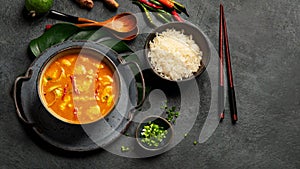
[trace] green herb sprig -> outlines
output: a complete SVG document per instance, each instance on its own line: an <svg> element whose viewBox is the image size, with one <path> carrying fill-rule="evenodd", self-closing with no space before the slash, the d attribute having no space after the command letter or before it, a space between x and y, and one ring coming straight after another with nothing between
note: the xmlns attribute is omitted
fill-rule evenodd
<svg viewBox="0 0 300 169"><path fill-rule="evenodd" d="M168 107L165 102L164 105L160 108L164 109L164 112L165 110L167 116L166 119L168 122L173 122L171 123L175 124L177 118L179 117L180 113L179 111L176 111L176 107L175 106L169 107Z"/></svg>

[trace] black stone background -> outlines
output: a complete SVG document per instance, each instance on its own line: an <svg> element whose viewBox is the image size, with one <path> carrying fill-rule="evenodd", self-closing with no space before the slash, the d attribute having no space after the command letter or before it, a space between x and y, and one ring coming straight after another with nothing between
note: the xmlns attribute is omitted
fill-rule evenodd
<svg viewBox="0 0 300 169"><path fill-rule="evenodd" d="M263 1L243 0L223 0L227 22L231 50L234 81L236 88L237 103L239 115L238 125L232 126L229 117L225 119L224 123L220 125L209 140L203 144L193 145L193 141L198 139L199 134L202 123L196 123L186 138L174 148L160 156L144 159L133 159L121 157L105 151L101 151L85 154L60 153L51 151L34 141L17 118L15 109L11 95L11 91L15 78L25 72L33 60L27 55L27 48L30 41L43 33L44 25L59 22L51 19L44 19L32 22L24 19L22 12L24 5L24 0L15 0L7 1L1 0L0 14L1 18L0 26L1 30L0 37L1 64L0 71L1 94L0 99L1 108L0 115L0 168L103 168L150 168L154 169L163 168L220 168L224 169L231 168L300 168L300 137L299 133L300 117L299 113L300 103L300 78L299 74L300 70L300 39L300 0L267 0ZM187 19L201 28L207 35L214 46L218 47L218 33L219 1L203 0L199 1L193 0L178 0L186 5L191 16ZM104 7L101 1L95 1L95 7L90 11L79 8L73 1L69 0L60 1L56 0L53 9L67 13L97 20L107 19L116 14ZM129 11L134 12L141 11L128 0L119 0L120 8L117 12ZM142 36L130 44L135 51L141 49L146 36ZM205 116L201 116L197 120L202 122ZM203 85L207 85L204 81Z"/></svg>

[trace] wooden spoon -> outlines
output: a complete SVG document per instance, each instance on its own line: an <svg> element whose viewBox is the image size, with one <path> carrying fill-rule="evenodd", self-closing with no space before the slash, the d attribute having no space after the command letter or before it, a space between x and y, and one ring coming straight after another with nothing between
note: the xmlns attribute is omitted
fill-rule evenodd
<svg viewBox="0 0 300 169"><path fill-rule="evenodd" d="M73 16L59 12L54 10L50 10L48 14L48 17L55 19L61 20L74 23L78 23L75 25L82 28L87 27L105 27L116 32L124 33L129 32L130 32L135 29L136 29L137 23L137 18L131 13L127 12L115 15L115 16L105 21L99 22L84 18Z"/></svg>
<svg viewBox="0 0 300 169"><path fill-rule="evenodd" d="M115 32L111 32L115 37L121 40L129 41L135 39L137 36L139 32L139 30L137 26L136 28L129 32L123 33Z"/></svg>
<svg viewBox="0 0 300 169"><path fill-rule="evenodd" d="M108 20L101 22L85 23L79 24L77 24L75 25L81 28L88 27L105 27L117 32L121 32L124 33L129 32L135 29L137 25L137 20L135 16L133 14L129 13L123 13L116 15Z"/></svg>

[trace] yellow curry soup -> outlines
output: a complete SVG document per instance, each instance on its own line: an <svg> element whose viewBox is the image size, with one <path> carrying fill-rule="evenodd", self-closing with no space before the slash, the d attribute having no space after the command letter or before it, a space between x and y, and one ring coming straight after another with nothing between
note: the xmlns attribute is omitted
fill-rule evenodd
<svg viewBox="0 0 300 169"><path fill-rule="evenodd" d="M114 75L114 73L107 64L96 59L83 54L70 54L58 58L55 60L47 67L42 76L42 87L41 91L45 106L50 110L53 115L62 120L70 123L81 124L90 123L98 120L106 116L114 107L118 94L118 79Z"/></svg>

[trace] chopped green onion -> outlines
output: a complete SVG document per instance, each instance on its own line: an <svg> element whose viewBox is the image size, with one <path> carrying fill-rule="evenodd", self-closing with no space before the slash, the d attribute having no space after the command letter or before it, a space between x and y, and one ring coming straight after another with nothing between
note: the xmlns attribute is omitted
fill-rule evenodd
<svg viewBox="0 0 300 169"><path fill-rule="evenodd" d="M141 142L146 144L147 145L151 147L151 146L158 147L163 140L164 139L165 139L168 132L168 131L164 129L164 128L153 122L149 122L147 126L146 124L143 128L141 133L142 137Z"/></svg>
<svg viewBox="0 0 300 169"><path fill-rule="evenodd" d="M121 151L124 152L128 152L130 150L129 147L123 146L121 146Z"/></svg>
<svg viewBox="0 0 300 169"><path fill-rule="evenodd" d="M175 110L177 109L175 108L177 107L173 106L169 108L165 103L164 105L160 107L163 109L164 109L167 115L166 120L175 124L176 120L176 118L178 118L180 114L180 112Z"/></svg>

